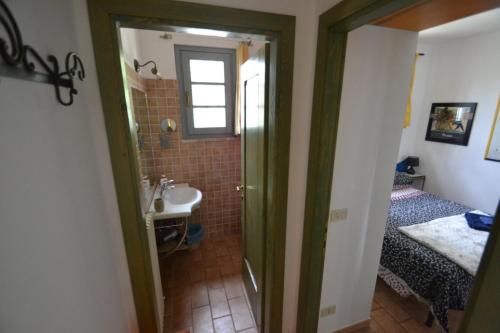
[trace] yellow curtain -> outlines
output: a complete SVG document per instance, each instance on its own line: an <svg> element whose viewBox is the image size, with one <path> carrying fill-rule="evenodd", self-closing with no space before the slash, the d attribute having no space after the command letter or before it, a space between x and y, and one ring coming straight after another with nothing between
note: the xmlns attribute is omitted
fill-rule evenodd
<svg viewBox="0 0 500 333"><path fill-rule="evenodd" d="M417 61L419 57L419 56L418 52L415 56L410 84L408 97L406 109L404 121L404 128L406 128L410 126L411 118L412 106L411 99L412 101L412 96L415 77L416 67Z"/></svg>
<svg viewBox="0 0 500 333"><path fill-rule="evenodd" d="M241 97L240 71L241 66L248 58L248 42L240 42L237 49L236 56L236 81L235 116L234 118L235 122L235 135L241 135L241 110L242 106Z"/></svg>

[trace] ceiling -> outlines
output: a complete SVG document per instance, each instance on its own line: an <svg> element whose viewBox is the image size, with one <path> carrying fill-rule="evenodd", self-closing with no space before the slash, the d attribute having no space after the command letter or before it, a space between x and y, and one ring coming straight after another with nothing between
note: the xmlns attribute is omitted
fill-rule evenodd
<svg viewBox="0 0 500 333"><path fill-rule="evenodd" d="M419 40L425 43L441 42L457 38L462 38L497 30L500 30L500 8L499 8L471 16L458 20L425 30L419 32Z"/></svg>
<svg viewBox="0 0 500 333"><path fill-rule="evenodd" d="M500 7L500 0L423 0L416 4L407 8L372 22L373 24L390 28L400 29L414 31L418 32L476 14Z"/></svg>

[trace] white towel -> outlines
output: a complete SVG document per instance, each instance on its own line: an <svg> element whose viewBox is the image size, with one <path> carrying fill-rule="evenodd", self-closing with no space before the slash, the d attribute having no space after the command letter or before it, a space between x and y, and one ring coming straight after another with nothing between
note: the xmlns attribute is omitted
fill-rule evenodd
<svg viewBox="0 0 500 333"><path fill-rule="evenodd" d="M472 275L475 276L489 234L488 232L476 230L469 227L465 218L465 214L461 214L437 219L424 223L407 226L398 228L402 233L437 252L443 255L463 268ZM487 215L479 211L473 211L479 214Z"/></svg>

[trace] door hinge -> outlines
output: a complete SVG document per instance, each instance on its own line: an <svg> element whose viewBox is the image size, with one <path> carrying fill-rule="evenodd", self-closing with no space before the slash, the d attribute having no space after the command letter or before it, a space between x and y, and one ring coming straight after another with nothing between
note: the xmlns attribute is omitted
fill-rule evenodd
<svg viewBox="0 0 500 333"><path fill-rule="evenodd" d="M324 230L323 241L323 252L326 248L327 240L328 224L327 224Z"/></svg>
<svg viewBox="0 0 500 333"><path fill-rule="evenodd" d="M123 113L127 114L127 110L128 112L126 104L127 103L123 103L122 101L121 105L121 109Z"/></svg>

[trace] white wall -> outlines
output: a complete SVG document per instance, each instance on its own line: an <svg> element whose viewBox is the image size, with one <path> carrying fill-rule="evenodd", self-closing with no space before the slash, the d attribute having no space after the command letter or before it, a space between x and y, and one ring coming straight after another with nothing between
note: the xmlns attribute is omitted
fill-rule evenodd
<svg viewBox="0 0 500 333"><path fill-rule="evenodd" d="M340 116L333 179L331 209L348 208L348 219L329 224L326 249L321 300L321 308L336 305L336 314L319 319L319 332L330 332L369 319L373 295L385 226L394 170L400 139L412 63L417 41L417 33L372 26L364 26L349 33L348 38Z"/></svg>
<svg viewBox="0 0 500 333"><path fill-rule="evenodd" d="M163 79L177 79L175 58L174 45L189 45L209 47L229 48L234 49L238 48L239 40L219 37L194 35L181 33L169 33L173 39L164 39L159 37L165 33L160 31L134 29L128 28L121 28L122 40L122 45L126 61L133 69L133 60L137 59L141 64L147 61L152 60L156 62L159 73ZM265 43L261 41L253 41L252 45L249 49L250 56ZM147 67L141 70L140 75L145 78L156 78L150 71L151 67Z"/></svg>
<svg viewBox="0 0 500 333"><path fill-rule="evenodd" d="M134 59L142 60L139 51L140 53L138 42L138 30L129 28L120 28L120 34L121 44L123 55L127 64L132 68L134 68Z"/></svg>
<svg viewBox="0 0 500 333"><path fill-rule="evenodd" d="M11 221L3 233L0 258L3 269L0 284L0 329L9 333L31 331L46 332L108 332L134 332L133 307L111 171L101 107L99 97L85 0L43 0L35 3L27 0L7 0L20 22L27 41L35 45L42 51L58 52L73 49L83 54L87 72L87 82L82 85L74 107L63 108L54 103L52 87L1 78L0 89L2 116L11 122L1 122L0 143L2 159L11 161L1 164L2 186L0 190L1 204L1 221ZM296 32L289 179L290 183L288 199L283 332L291 333L295 331L304 209L317 28L317 12L316 1L288 0L259 0L243 2L238 0L195 0L194 2L271 12L296 16ZM39 215L44 210L51 216L37 219L36 229L37 237L28 233L28 225L20 223ZM36 254L40 256L29 262L31 266L21 266L16 261ZM21 197L35 203L19 212ZM15 303L28 297L32 306ZM68 272L51 271L66 266ZM60 292L54 292L53 284L59 284ZM341 0L322 1L333 5ZM19 94L27 88L29 94ZM17 149L8 145L15 142ZM47 188L58 189L48 193Z"/></svg>
<svg viewBox="0 0 500 333"><path fill-rule="evenodd" d="M74 106L65 109L55 103L52 87L4 78L0 80L0 106L3 118L0 124L1 181L0 196L0 216L4 230L0 237L0 263L2 270L0 281L0 330L7 332L135 332L136 325L123 243L98 90L85 0L45 0L36 2L7 0L20 23L26 40L43 52L59 53L72 49L80 52L86 65L87 81L77 86L80 91ZM292 15L296 16L296 33L289 179L290 183L288 199L283 332L295 332L309 138L317 31L318 1L310 2L299 0L256 0L248 3L235 0L196 0L196 2ZM323 301L329 303L332 295L337 299L338 292L351 285L351 279L340 280L328 274L325 281L330 283L325 290ZM348 252L349 246L340 252L338 247L345 230L340 230L336 239L329 234L327 253L335 253L334 263L344 260L340 253ZM321 1L321 12L341 0ZM337 319L348 308L339 303ZM360 230L347 230L351 235ZM349 266L354 259L342 263ZM340 229L351 224L348 220ZM21 200L30 204L21 205Z"/></svg>
<svg viewBox="0 0 500 333"><path fill-rule="evenodd" d="M430 74L429 69L430 63L429 61L430 57L428 56L430 51L429 46L420 44L416 47L418 52L427 54L424 56L420 56L416 64L415 71L415 78L411 101L412 105L412 112L410 126L406 128L403 128L401 139L400 148L398 154L398 162L401 161L410 155L414 155L415 149L415 144L420 140L424 140L425 136L425 129L423 134L420 133L420 129L417 125L420 120L420 110L424 109L424 96L426 92L427 84ZM427 121L425 125L427 127Z"/></svg>
<svg viewBox="0 0 500 333"><path fill-rule="evenodd" d="M39 332L43 333L66 332L134 332L137 328L115 196L101 106L99 101L95 67L90 45L90 37L85 1L46 0L40 1L6 0L19 24L25 43L32 45L43 55L54 54L61 60L68 51L74 50L81 54L87 73L87 81L75 84L79 92L72 107L63 107L57 103L53 86L0 77L0 157L0 221L2 228L0 235L0 331L10 333Z"/></svg>
<svg viewBox="0 0 500 333"><path fill-rule="evenodd" d="M429 44L419 44L418 50L427 54L418 61L413 100L414 105L411 126L404 130L399 154L402 159L408 155L416 155L420 157L420 167L416 170L426 176L425 190L442 197L494 214L500 195L500 163L483 159L500 91L500 67L497 62L500 57L500 30L464 38ZM425 135L432 102L478 102L477 109L468 146L461 146L425 141Z"/></svg>

